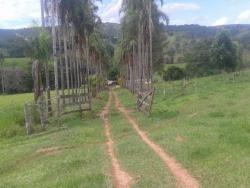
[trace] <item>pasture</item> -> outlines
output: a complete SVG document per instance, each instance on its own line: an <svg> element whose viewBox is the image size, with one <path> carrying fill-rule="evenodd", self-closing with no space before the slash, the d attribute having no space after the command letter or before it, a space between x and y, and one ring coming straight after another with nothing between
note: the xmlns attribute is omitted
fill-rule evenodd
<svg viewBox="0 0 250 188"><path fill-rule="evenodd" d="M216 187L220 188L225 187L248 187L250 183L250 120L249 116L250 112L250 71L244 71L235 80L232 74L220 75L192 80L190 84L183 91L182 82L158 83L154 104L151 116L147 118L136 111L134 102L135 98L130 93L123 89L117 91L120 98L126 107L133 110L134 115L143 129L147 132L149 137L161 146L186 167L201 183L202 187Z"/></svg>
<svg viewBox="0 0 250 188"><path fill-rule="evenodd" d="M250 94L250 70L241 72L238 76L226 74L190 80L183 89L183 81L169 82L160 82L156 84L156 91L152 114L147 118L135 108L135 97L125 89L114 89L123 104L129 110L138 122L141 129L145 131L152 140L159 145L185 167L200 183L204 187L216 187L221 188L236 187L240 185L247 188L250 183L250 120L249 116ZM107 92L103 92L94 102L94 108L93 112L85 114L84 118L80 119L77 114L68 115L59 120L55 120L51 122L47 131L35 134L31 136L26 136L23 124L23 113L22 109L24 101L32 100L32 94L9 95L0 97L1 114L0 119L1 136L0 141L0 152L1 156L0 163L0 187L94 187L113 187L111 175L111 163L107 155L103 125L99 116L107 100ZM112 102L109 118L110 127L116 155L125 170L132 174L133 180L133 187L145 187L149 186L168 187L175 187L174 179L171 173L164 168L164 164L155 153L145 145L126 120L115 108L115 104Z"/></svg>

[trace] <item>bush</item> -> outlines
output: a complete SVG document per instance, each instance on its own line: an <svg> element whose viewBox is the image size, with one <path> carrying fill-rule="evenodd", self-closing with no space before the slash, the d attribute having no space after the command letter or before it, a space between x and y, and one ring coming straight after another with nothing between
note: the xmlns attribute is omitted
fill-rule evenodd
<svg viewBox="0 0 250 188"><path fill-rule="evenodd" d="M109 70L108 79L110 80L115 81L119 78L118 77L119 72L117 68L113 67Z"/></svg>
<svg viewBox="0 0 250 188"><path fill-rule="evenodd" d="M185 71L181 68L174 66L170 66L172 67L169 67L165 73L164 72L163 78L165 81L169 81L180 80L184 78L185 78Z"/></svg>

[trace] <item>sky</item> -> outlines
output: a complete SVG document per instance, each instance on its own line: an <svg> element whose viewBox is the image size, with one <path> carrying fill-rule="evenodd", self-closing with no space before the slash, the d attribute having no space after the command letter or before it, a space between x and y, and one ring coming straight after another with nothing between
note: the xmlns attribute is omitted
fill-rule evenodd
<svg viewBox="0 0 250 188"><path fill-rule="evenodd" d="M196 24L211 26L230 24L250 24L250 0L163 0L165 1L163 6L158 5L160 9L169 16L171 25ZM0 0L0 28L9 29L14 29L28 27L32 25L32 21L40 22L40 0ZM102 0L102 3L98 3L99 8L98 15L102 18L103 22L112 22L119 23L120 17L121 16L119 12L121 6L122 0Z"/></svg>

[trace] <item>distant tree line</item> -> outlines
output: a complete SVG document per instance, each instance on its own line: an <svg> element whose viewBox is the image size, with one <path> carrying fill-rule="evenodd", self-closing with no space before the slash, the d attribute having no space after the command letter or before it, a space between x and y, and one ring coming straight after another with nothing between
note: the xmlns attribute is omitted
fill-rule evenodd
<svg viewBox="0 0 250 188"><path fill-rule="evenodd" d="M177 80L181 79L185 77L194 77L207 76L217 74L223 72L232 72L236 70L241 67L242 63L242 58L241 49L234 43L232 41L229 36L226 32L221 32L213 39L209 39L201 40L197 42L193 45L191 49L184 54L183 60L186 64L186 68L181 68L174 66L170 67L165 71L163 76L164 80Z"/></svg>
<svg viewBox="0 0 250 188"><path fill-rule="evenodd" d="M27 59L27 62L28 66L24 68L19 66L14 67L6 65L6 63L1 64L1 68L0 75L1 81L0 83L1 93L7 94L24 93L32 92L33 90L33 84L32 69L32 65L31 60ZM52 80L53 78L53 67L54 66L50 65L49 72L51 79L50 83L52 86L53 89L54 85ZM44 68L43 70L42 68L42 78L44 78L45 72ZM45 84L45 79L41 81ZM45 88L45 85L43 87Z"/></svg>

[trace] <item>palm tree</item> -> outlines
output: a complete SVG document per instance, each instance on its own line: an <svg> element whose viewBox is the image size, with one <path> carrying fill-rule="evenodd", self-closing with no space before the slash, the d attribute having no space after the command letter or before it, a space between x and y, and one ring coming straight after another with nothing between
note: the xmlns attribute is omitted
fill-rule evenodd
<svg viewBox="0 0 250 188"><path fill-rule="evenodd" d="M50 40L50 38L48 34L44 31L43 30L40 34L39 39L39 51L40 55L38 57L40 58L38 59L44 66L45 73L46 87L47 98L48 106L48 112L50 112L52 111L51 102L50 84L49 66L49 62L51 55Z"/></svg>
<svg viewBox="0 0 250 188"><path fill-rule="evenodd" d="M103 82L104 79L105 81L106 65L109 59L111 59L111 57L109 57L108 52L107 42L104 38L101 33L100 28L95 28L93 32L90 36L90 41L89 39L90 47L90 55L92 58L92 69L94 69L94 73L96 77L97 81L96 86L96 90L99 91Z"/></svg>
<svg viewBox="0 0 250 188"><path fill-rule="evenodd" d="M59 79L61 79L61 84L62 94L64 97L64 76L66 76L66 85L68 92L68 96L76 96L82 92L82 85L84 88L84 92L90 94L89 80L90 68L94 64L90 61L96 61L91 57L92 55L90 51L91 46L90 41L90 37L100 20L97 15L97 7L95 4L95 0L41 0L41 3L44 2L44 7L46 22L52 26L53 50L55 77L55 86L58 98L60 94L59 87ZM59 78L58 74L58 60L60 65L61 75ZM88 95L89 106L91 107L91 95ZM95 56L98 57L99 52L94 52ZM86 84L88 85L86 89Z"/></svg>
<svg viewBox="0 0 250 188"><path fill-rule="evenodd" d="M157 9L156 1L148 0L135 1L131 0L123 0L121 11L125 14L122 20L122 36L121 43L125 48L127 50L122 52L126 54L122 57L126 57L125 63L128 62L127 70L128 74L127 79L131 80L130 81L130 88L133 92L134 88L139 88L134 86L135 84L139 84L140 91L141 90L145 89L143 84L147 79L147 83L151 83L153 74L153 36L154 28L155 24L159 24L160 20L164 20L168 22L168 17ZM135 83L132 82L136 79ZM160 2L163 3L163 1Z"/></svg>

